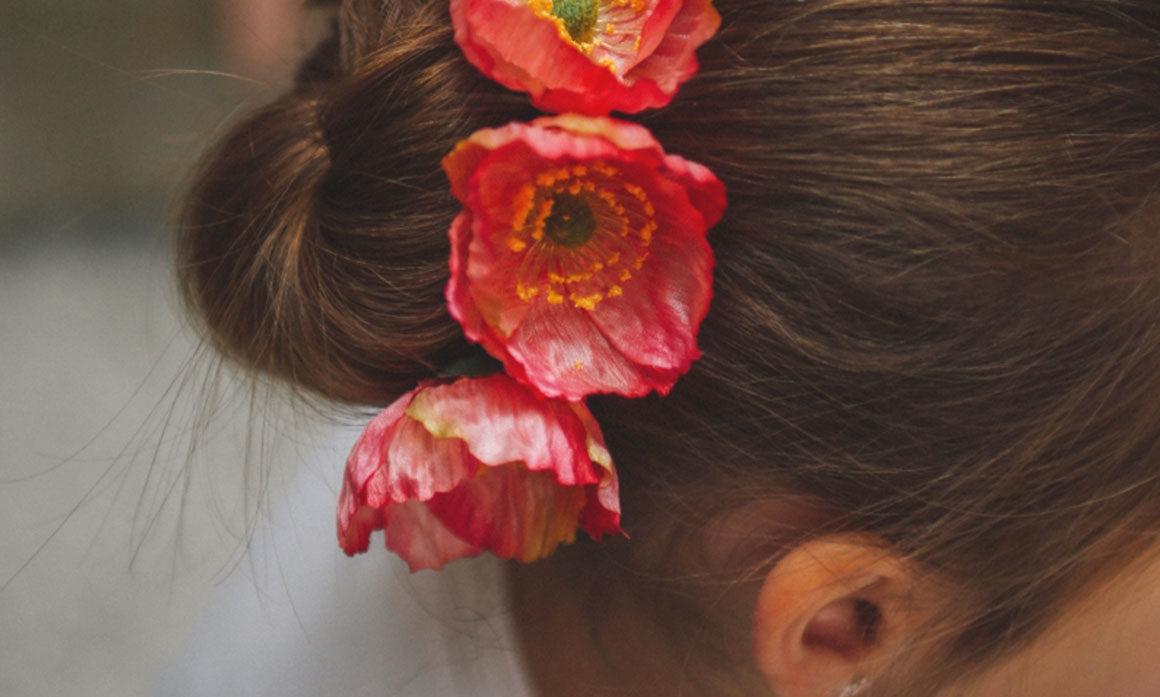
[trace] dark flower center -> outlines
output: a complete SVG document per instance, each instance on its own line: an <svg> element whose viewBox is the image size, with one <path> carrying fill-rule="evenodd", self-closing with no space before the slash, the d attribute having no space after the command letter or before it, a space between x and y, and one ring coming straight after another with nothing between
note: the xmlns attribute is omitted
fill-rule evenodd
<svg viewBox="0 0 1160 697"><path fill-rule="evenodd" d="M597 221L590 205L580 196L567 193L559 193L554 198L551 212L544 224L544 234L555 243L567 247L578 247L584 245L591 239L597 228Z"/></svg>
<svg viewBox="0 0 1160 697"><path fill-rule="evenodd" d="M552 15L562 20L566 29L573 41L580 43L589 41L593 36L598 20L598 0L552 0Z"/></svg>

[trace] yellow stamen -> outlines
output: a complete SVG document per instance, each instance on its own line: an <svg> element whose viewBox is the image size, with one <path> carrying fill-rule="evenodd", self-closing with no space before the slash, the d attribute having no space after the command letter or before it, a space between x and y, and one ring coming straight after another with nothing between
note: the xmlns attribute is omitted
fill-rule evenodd
<svg viewBox="0 0 1160 697"><path fill-rule="evenodd" d="M603 294L597 293L586 296L580 296L574 293L568 297L576 307L590 311L595 309L596 307L604 298Z"/></svg>
<svg viewBox="0 0 1160 697"><path fill-rule="evenodd" d="M645 245L651 244L653 234L658 227L655 221L649 220L641 229L639 233L639 237Z"/></svg>
<svg viewBox="0 0 1160 697"><path fill-rule="evenodd" d="M554 203L552 198L546 198L541 202L540 209L534 222L531 235L534 240L538 242L544 237L544 226L545 222L551 214Z"/></svg>
<svg viewBox="0 0 1160 697"><path fill-rule="evenodd" d="M630 183L625 183L624 188L629 194L642 201L646 201L647 195L641 186Z"/></svg>
<svg viewBox="0 0 1160 697"><path fill-rule="evenodd" d="M530 184L523 186L517 195L513 205L512 228L517 230L521 229L526 225L528 217L533 207L536 193L536 187Z"/></svg>

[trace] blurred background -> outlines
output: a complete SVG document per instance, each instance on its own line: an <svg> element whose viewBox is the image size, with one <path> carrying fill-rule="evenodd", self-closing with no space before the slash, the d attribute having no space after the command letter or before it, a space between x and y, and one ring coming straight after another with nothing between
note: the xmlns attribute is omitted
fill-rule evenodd
<svg viewBox="0 0 1160 697"><path fill-rule="evenodd" d="M150 696L180 652L215 585L239 565L255 564L245 550L263 516L262 494L282 487L327 423L218 365L201 347L182 314L173 286L170 255L173 212L195 157L233 115L268 98L284 83L295 59L311 44L321 21L295 0L3 0L0 4L0 530L0 695ZM338 463L318 475L336 482Z"/></svg>

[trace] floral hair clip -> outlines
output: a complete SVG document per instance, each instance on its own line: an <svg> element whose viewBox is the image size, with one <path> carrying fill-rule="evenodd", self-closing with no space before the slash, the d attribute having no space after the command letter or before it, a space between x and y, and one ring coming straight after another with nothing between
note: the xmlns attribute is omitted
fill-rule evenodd
<svg viewBox="0 0 1160 697"><path fill-rule="evenodd" d="M725 212L725 187L706 167L665 152L644 126L603 117L565 114L475 132L442 160L453 193L465 208L452 222L447 304L469 339L479 344L503 366L450 370L447 377L425 381L371 420L349 456L338 511L339 542L348 555L367 550L372 531L384 528L387 545L417 571L488 551L504 558L531 561L547 555L582 529L595 539L621 532L617 476L599 428L583 400L599 392L639 398L653 391L665 395L699 355L695 338L711 300L713 256L705 235ZM708 0L450 0L457 38L469 60L506 85L505 76L524 75L535 104L601 114L635 100L636 109L665 103L697 67L693 51L720 23ZM495 38L507 35L530 47L527 36L554 37L548 55L564 46L615 80L589 80L582 71L566 74L548 58L516 68L521 54L495 49ZM631 56L611 67L599 67L623 48L609 37L636 30ZM592 22L608 28L602 40L591 38Z"/></svg>
<svg viewBox="0 0 1160 697"><path fill-rule="evenodd" d="M695 49L715 34L721 20L710 0L449 0L456 39L468 60L486 75L510 89L529 93L536 108L555 113L571 112L603 116L612 111L632 113L669 104L681 84L698 71Z"/></svg>
<svg viewBox="0 0 1160 697"><path fill-rule="evenodd" d="M349 555L367 550L371 531L385 528L387 547L402 556L413 570L442 567L447 561L488 551L502 557L530 561L550 554L559 543L572 541L579 526L596 539L619 532L620 511L616 474L597 423L583 404L542 398L531 389L502 374L426 381L371 420L349 457L338 512L340 545Z"/></svg>
<svg viewBox="0 0 1160 697"><path fill-rule="evenodd" d="M724 186L706 167L663 152L650 133L639 125L599 118L566 115L478 131L443 159L453 192L466 208L451 225L451 278L446 293L450 310L469 337L502 362L507 372L547 396L578 400L594 392L640 397L654 390L665 394L698 356L695 337L710 302L712 254L704 236L725 210Z"/></svg>

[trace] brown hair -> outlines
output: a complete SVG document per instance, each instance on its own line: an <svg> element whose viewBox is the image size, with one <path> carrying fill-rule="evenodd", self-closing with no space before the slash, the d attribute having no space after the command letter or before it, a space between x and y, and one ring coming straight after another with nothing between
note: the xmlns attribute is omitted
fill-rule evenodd
<svg viewBox="0 0 1160 697"><path fill-rule="evenodd" d="M718 0L722 31L699 51L702 68L670 107L640 116L668 150L710 166L729 188L730 210L710 235L717 259L714 303L699 337L705 356L665 399L592 399L624 479L626 525L638 539L649 529L688 531L690 513L778 495L802 498L834 513L829 528L870 532L961 586L973 612L947 639L946 679L1034 634L1096 569L1160 523L1160 69L1160 18L1152 1L1058 0L1044 4L995 0ZM337 38L319 48L292 91L234 126L208 156L189 197L179 243L179 272L188 301L221 351L249 366L340 401L384 404L469 348L444 306L449 223L457 211L438 161L472 130L532 116L525 97L499 89L465 62L452 40L444 1L348 0L340 9Z"/></svg>

